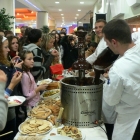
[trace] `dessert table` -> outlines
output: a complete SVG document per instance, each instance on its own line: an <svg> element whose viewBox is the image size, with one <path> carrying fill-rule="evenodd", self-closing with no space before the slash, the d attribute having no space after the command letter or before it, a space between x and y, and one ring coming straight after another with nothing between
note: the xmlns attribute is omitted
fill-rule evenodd
<svg viewBox="0 0 140 140"><path fill-rule="evenodd" d="M81 131L83 138L83 140L94 140L92 139L97 140L108 140L106 134L102 128L98 126L99 127L89 128L79 128ZM56 133L54 134L58 135L57 132L57 128L53 128L48 134L45 134L43 139L41 140L47 140L51 137L54 137L49 135L52 133ZM19 136L20 137L25 135L22 135L18 132L14 139L14 140L18 140ZM100 125L105 129L105 128L104 124Z"/></svg>

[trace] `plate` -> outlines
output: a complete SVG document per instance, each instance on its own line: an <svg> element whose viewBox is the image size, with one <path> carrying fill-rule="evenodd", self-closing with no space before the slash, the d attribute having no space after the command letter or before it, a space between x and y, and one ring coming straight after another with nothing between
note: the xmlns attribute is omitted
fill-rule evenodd
<svg viewBox="0 0 140 140"><path fill-rule="evenodd" d="M52 140L74 140L72 138L65 136L51 136L48 138L43 138L43 140L49 140L47 139Z"/></svg>
<svg viewBox="0 0 140 140"><path fill-rule="evenodd" d="M48 90L43 92L41 96L44 100L45 99L49 98L50 100L50 98L55 99L60 97L60 89L55 89L51 90ZM52 95L51 96L51 94L52 94ZM46 95L46 96L45 97L45 95Z"/></svg>
<svg viewBox="0 0 140 140"><path fill-rule="evenodd" d="M19 125L18 129L20 133L25 135L31 135L31 134L34 134L34 135L43 135L49 133L52 130L52 127L53 127L52 123L46 120L36 119L36 120L41 120L41 121L44 121L43 125L45 123L45 121L48 122L51 128L47 131L46 132L42 132L42 133L36 133L39 132L39 130L37 132L31 132L30 134L29 132L24 132L21 130L21 127L24 127L25 125L27 125L27 122L28 120L32 120L32 119L29 119ZM29 123L28 123L28 126L29 126ZM26 129L25 131L27 131ZM36 127L37 128L37 127ZM23 129L24 129L24 128Z"/></svg>
<svg viewBox="0 0 140 140"><path fill-rule="evenodd" d="M52 79L51 79L47 78L49 79L44 79L40 81L37 82L37 85L46 84L48 84L52 82Z"/></svg>
<svg viewBox="0 0 140 140"><path fill-rule="evenodd" d="M8 101L8 107L12 107L21 105L26 99L25 97L21 96L11 96L7 99Z"/></svg>

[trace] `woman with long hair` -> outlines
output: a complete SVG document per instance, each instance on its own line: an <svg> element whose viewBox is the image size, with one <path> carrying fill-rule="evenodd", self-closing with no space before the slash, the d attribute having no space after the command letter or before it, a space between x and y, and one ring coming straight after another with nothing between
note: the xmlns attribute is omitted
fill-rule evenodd
<svg viewBox="0 0 140 140"><path fill-rule="evenodd" d="M18 41L18 37L14 36L9 36L7 37L9 44L8 46L10 50L9 55L12 59L13 57L18 56L19 48Z"/></svg>
<svg viewBox="0 0 140 140"><path fill-rule="evenodd" d="M58 52L54 47L54 36L51 34L46 34L48 35L43 35L42 38L41 47L44 59L44 63L43 64L45 68L46 66L46 71L44 75L45 80L47 78L51 78L52 76L50 72L50 67L54 57L55 56L59 53Z"/></svg>
<svg viewBox="0 0 140 140"><path fill-rule="evenodd" d="M0 36L0 41L1 39L0 44L0 69L4 71L7 76L7 79L5 93L5 97L7 97L11 95L14 95L15 93L15 87L12 87L11 82L13 81L12 78L13 80L13 75L15 76L16 74L16 76L20 75L21 77L22 73L18 71L21 71L22 67L22 62L19 63L15 61L18 57L18 56L13 58L10 62L8 59L8 54L10 50L9 50L8 46L8 42L7 38L3 37ZM2 139L5 140L12 140L14 137L16 133L16 120L15 107L11 107L7 109L9 110L8 111L6 127L4 129L1 133L5 133L7 132L12 131L14 132L10 134L3 137ZM16 83L17 84L20 80Z"/></svg>

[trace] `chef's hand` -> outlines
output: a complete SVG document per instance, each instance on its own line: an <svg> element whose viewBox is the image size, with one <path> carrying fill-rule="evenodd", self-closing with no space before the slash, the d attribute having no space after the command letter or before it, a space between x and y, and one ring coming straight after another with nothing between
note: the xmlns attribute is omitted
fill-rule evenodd
<svg viewBox="0 0 140 140"><path fill-rule="evenodd" d="M108 72L107 72L103 74L104 77L108 79L109 77Z"/></svg>

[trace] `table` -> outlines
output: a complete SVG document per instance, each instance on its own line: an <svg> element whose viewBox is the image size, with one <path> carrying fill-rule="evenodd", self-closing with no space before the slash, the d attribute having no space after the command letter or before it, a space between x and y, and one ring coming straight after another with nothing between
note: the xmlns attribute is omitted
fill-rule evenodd
<svg viewBox="0 0 140 140"><path fill-rule="evenodd" d="M102 128L98 126L99 127L89 128L78 128L81 130L83 137L84 135L84 140L108 140L106 134ZM57 128L53 128L48 134L47 133L43 139L44 140L48 140L49 136L50 138L50 133L56 133L57 135ZM18 132L14 139L14 140L18 140L18 137L22 135ZM105 128L104 124L100 125L105 129Z"/></svg>

